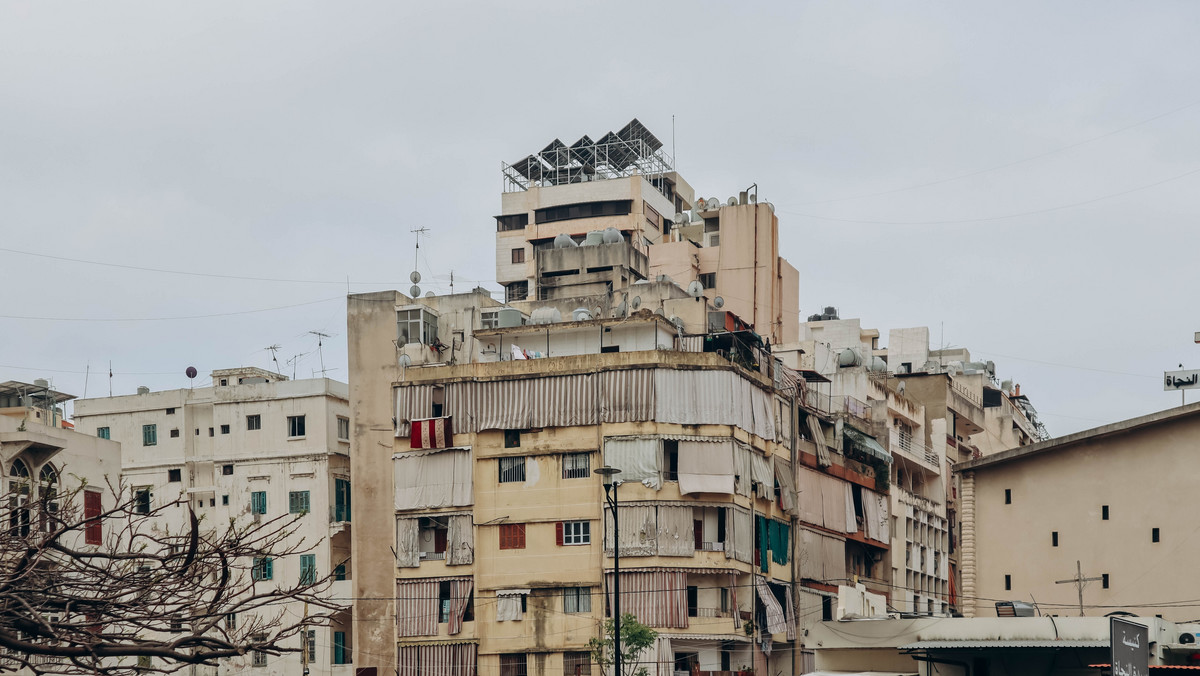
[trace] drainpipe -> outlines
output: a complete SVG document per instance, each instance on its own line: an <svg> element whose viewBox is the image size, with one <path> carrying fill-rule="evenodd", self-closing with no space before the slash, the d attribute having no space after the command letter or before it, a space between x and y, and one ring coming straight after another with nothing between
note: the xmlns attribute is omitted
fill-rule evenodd
<svg viewBox="0 0 1200 676"><path fill-rule="evenodd" d="M791 583L789 592L792 598L795 619L799 618L799 609L797 588L798 574L798 557L796 553L798 537L797 528L797 519L796 515L791 515L789 520L791 533L790 546L792 550L791 555ZM792 479L795 485L798 452L797 445L798 441L797 422L797 397L799 393L799 385L792 391L791 404L791 429L790 438L791 446L790 451ZM796 639L793 643L792 649L793 659L793 674L800 674L800 653L797 644L801 643L800 627L796 627ZM794 502L798 496L792 495Z"/></svg>

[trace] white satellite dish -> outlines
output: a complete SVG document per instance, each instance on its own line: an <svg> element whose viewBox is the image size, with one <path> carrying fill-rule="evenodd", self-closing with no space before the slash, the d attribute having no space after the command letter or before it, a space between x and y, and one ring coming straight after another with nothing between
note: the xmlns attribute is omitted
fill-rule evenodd
<svg viewBox="0 0 1200 676"><path fill-rule="evenodd" d="M731 197L727 200L726 204L729 206L737 206L738 204L738 199L735 197Z"/></svg>
<svg viewBox="0 0 1200 676"><path fill-rule="evenodd" d="M705 209L707 205L705 198L698 198L695 203L695 209L699 211Z"/></svg>
<svg viewBox="0 0 1200 676"><path fill-rule="evenodd" d="M410 297L415 298L419 297L421 295L421 291L420 287L415 284L410 287L409 293Z"/></svg>
<svg viewBox="0 0 1200 676"><path fill-rule="evenodd" d="M757 194L751 194L748 199L749 203L754 204L758 202Z"/></svg>
<svg viewBox="0 0 1200 676"><path fill-rule="evenodd" d="M420 272L415 270L410 273L410 281L414 284L418 284L422 278Z"/></svg>
<svg viewBox="0 0 1200 676"><path fill-rule="evenodd" d="M642 302L641 296L635 296L631 302L631 307L632 311L636 311L640 309Z"/></svg>
<svg viewBox="0 0 1200 676"><path fill-rule="evenodd" d="M719 199L714 197L710 197L707 201L709 208L715 209L721 206L721 203Z"/></svg>
<svg viewBox="0 0 1200 676"><path fill-rule="evenodd" d="M691 296L695 298L701 296L704 290L703 285L698 281L692 281L688 286L686 292Z"/></svg>
<svg viewBox="0 0 1200 676"><path fill-rule="evenodd" d="M412 361L411 357L407 354L401 353L398 358L398 364L403 367L407 367L411 365Z"/></svg>
<svg viewBox="0 0 1200 676"><path fill-rule="evenodd" d="M428 291L425 293L425 297L430 298L435 296L435 293L432 291Z"/></svg>
<svg viewBox="0 0 1200 676"><path fill-rule="evenodd" d="M724 307L725 302L722 296L717 296L713 301L713 305L716 309L720 309Z"/></svg>
<svg viewBox="0 0 1200 676"><path fill-rule="evenodd" d="M661 317L665 316L665 313L662 307L655 309L654 314Z"/></svg>
<svg viewBox="0 0 1200 676"><path fill-rule="evenodd" d="M603 318L603 309L600 307L596 307L593 312L592 316L596 319L600 319Z"/></svg>
<svg viewBox="0 0 1200 676"><path fill-rule="evenodd" d="M683 213L676 213L672 221L677 225L682 225L688 221L687 215Z"/></svg>

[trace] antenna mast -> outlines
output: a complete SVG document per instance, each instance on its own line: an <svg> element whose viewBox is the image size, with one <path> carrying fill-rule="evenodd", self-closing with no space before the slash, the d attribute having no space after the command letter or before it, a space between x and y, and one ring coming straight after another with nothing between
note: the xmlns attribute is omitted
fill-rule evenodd
<svg viewBox="0 0 1200 676"><path fill-rule="evenodd" d="M423 227L411 230L415 235L416 242L414 256L414 270L418 268L418 259L420 244L419 246L420 237L428 233L430 231L426 228Z"/></svg>
<svg viewBox="0 0 1200 676"><path fill-rule="evenodd" d="M269 351L277 373L281 372L281 368L279 365L276 354L281 348L278 344L273 344L263 349L266 351Z"/></svg>
<svg viewBox="0 0 1200 676"><path fill-rule="evenodd" d="M326 377L326 371L323 360L323 338L328 337L332 337L331 334L327 334L322 332L314 330L307 332L318 337L318 352L320 360L321 369L320 370L322 377Z"/></svg>

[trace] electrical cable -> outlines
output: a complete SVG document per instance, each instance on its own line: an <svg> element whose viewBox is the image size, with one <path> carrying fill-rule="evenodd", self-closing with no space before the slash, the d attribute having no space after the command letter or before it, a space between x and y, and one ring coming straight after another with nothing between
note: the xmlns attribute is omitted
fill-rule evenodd
<svg viewBox="0 0 1200 676"><path fill-rule="evenodd" d="M158 317L126 318L90 318L68 317L49 317L6 315L0 315L0 319L35 321L88 322L106 322L111 323L132 322L167 321L202 319L252 314L295 308L339 300L345 300L345 296L339 296L273 307L248 310L198 315Z"/></svg>

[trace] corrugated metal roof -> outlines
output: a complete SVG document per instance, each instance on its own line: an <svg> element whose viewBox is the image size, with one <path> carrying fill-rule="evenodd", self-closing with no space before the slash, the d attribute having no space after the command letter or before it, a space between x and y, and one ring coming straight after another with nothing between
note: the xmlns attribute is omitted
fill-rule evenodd
<svg viewBox="0 0 1200 676"><path fill-rule="evenodd" d="M1014 640L946 640L922 641L901 646L900 650L957 649L1006 648L1109 648L1109 641L1101 640L1026 640L1016 639Z"/></svg>

